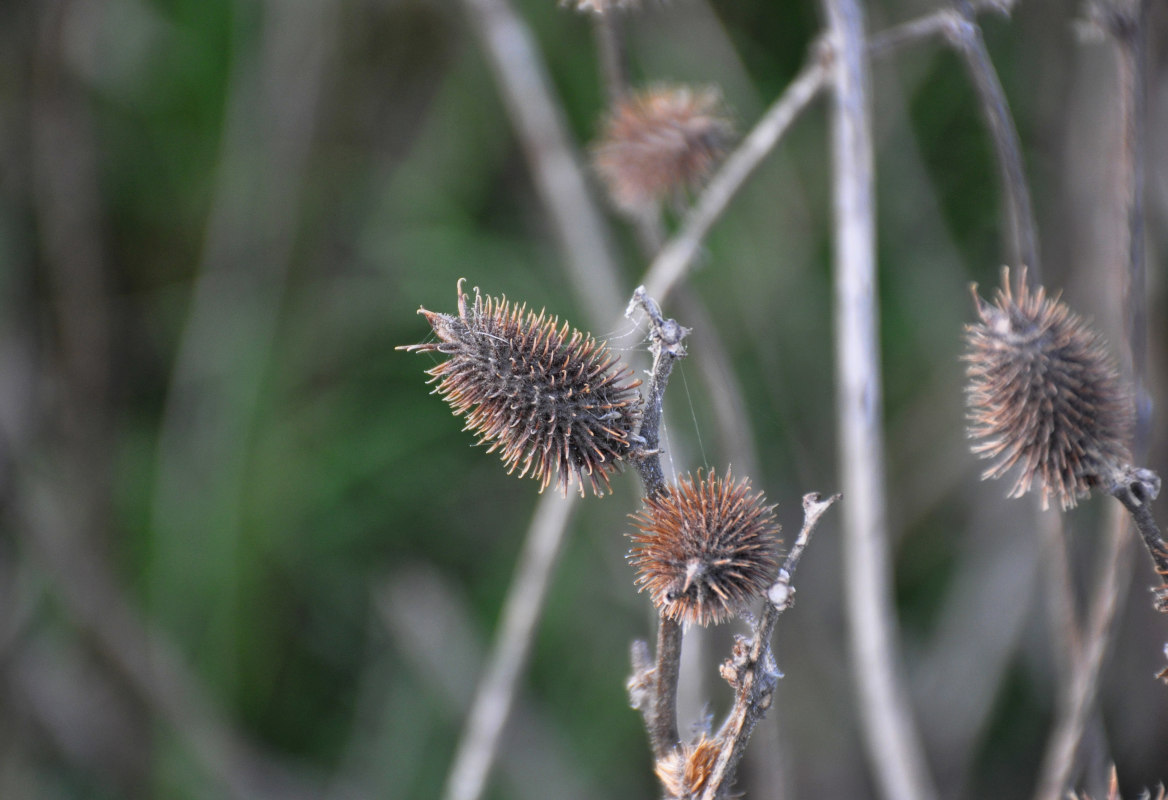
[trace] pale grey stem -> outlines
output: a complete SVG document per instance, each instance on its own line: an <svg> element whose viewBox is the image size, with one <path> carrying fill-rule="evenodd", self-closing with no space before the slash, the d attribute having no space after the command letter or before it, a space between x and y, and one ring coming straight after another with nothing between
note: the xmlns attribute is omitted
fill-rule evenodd
<svg viewBox="0 0 1168 800"><path fill-rule="evenodd" d="M609 319L613 310L621 307L626 293L620 289L619 272L608 245L608 231L590 195L560 108L552 92L550 80L531 31L506 0L463 0L471 26L480 40L527 159L540 199L549 213L553 230L568 265L568 276L589 317L594 323Z"/></svg>
<svg viewBox="0 0 1168 800"><path fill-rule="evenodd" d="M1147 77L1149 0L1114 0L1096 7L1117 43L1120 112L1122 120L1122 138L1118 164L1126 229L1122 247L1125 274L1123 284L1129 355L1136 396L1136 418L1133 453L1135 464L1145 464L1150 445L1152 402L1147 386L1148 324L1144 195L1145 189Z"/></svg>
<svg viewBox="0 0 1168 800"><path fill-rule="evenodd" d="M975 89L990 134L999 168L1006 219L1006 252L1012 264L1029 266L1030 280L1041 282L1037 232L1029 190L1025 175L1020 143L1001 84L988 53L975 14L985 11L994 11L1007 15L1011 12L1015 0L956 0L954 9L946 9L903 23L871 37L868 46L869 56L874 59L883 57L905 44L936 35L942 35L963 58Z"/></svg>
<svg viewBox="0 0 1168 800"><path fill-rule="evenodd" d="M898 675L897 626L892 604L891 571L884 493L884 451L876 285L874 179L868 62L864 41L864 17L858 0L823 0L830 46L835 56L832 73L831 132L833 162L835 319L841 487L848 500L844 505L845 588L852 663L858 696L860 721L867 752L881 794L888 800L925 800L936 796L910 709L907 691Z"/></svg>
<svg viewBox="0 0 1168 800"><path fill-rule="evenodd" d="M503 727L510 714L518 681L526 665L535 630L540 618L552 572L557 561L570 515L578 499L576 493L565 497L549 491L541 497L527 534L513 580L504 603L499 627L456 751L443 793L444 800L475 800L482 796Z"/></svg>
<svg viewBox="0 0 1168 800"><path fill-rule="evenodd" d="M813 48L809 61L783 93L770 107L742 142L713 176L697 201L685 216L679 230L654 259L643 279L647 293L663 302L691 266L705 237L747 179L774 148L793 122L825 86L829 70L825 50L818 45Z"/></svg>
<svg viewBox="0 0 1168 800"><path fill-rule="evenodd" d="M618 10L610 9L593 15L593 23L602 83L605 89L609 104L613 105L619 101L629 89L627 53L621 15Z"/></svg>
<svg viewBox="0 0 1168 800"><path fill-rule="evenodd" d="M825 86L829 75L828 54L821 44L816 44L807 63L781 96L773 103L739 146L725 161L685 217L680 228L653 261L643 281L649 293L663 301L690 268L698 254L703 240L749 177L778 143L789 127ZM956 12L948 10L929 15L889 30L868 45L875 56L883 55L901 45L943 32L956 16ZM973 4L975 11L994 10L1007 14L1016 0L982 0Z"/></svg>
<svg viewBox="0 0 1168 800"><path fill-rule="evenodd" d="M953 19L959 13L953 9L943 9L894 26L871 36L868 45L869 58L879 59L904 46L932 36L945 34ZM968 4L974 13L993 12L1009 17L1017 0L976 0Z"/></svg>
<svg viewBox="0 0 1168 800"><path fill-rule="evenodd" d="M1002 86L988 53L980 27L975 19L975 10L969 0L955 0L960 15L953 16L944 31L948 40L963 58L980 102L997 159L1007 220L1006 229L1009 233L1007 252L1013 264L1027 267L1032 282L1041 282L1038 240L1031 199L1022 158L1021 146Z"/></svg>

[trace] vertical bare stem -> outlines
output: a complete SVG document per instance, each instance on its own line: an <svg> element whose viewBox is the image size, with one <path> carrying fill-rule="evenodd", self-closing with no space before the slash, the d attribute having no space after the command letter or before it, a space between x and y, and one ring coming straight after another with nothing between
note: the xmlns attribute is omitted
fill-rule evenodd
<svg viewBox="0 0 1168 800"><path fill-rule="evenodd" d="M614 9L594 14L594 27L602 84L605 87L609 104L613 105L622 98L628 89L628 63L624 34L620 12Z"/></svg>
<svg viewBox="0 0 1168 800"><path fill-rule="evenodd" d="M677 690L679 678L683 630L682 623L661 615L659 623L654 678L652 721L650 735L652 748L655 759L659 759L679 744L679 733L677 717Z"/></svg>
<svg viewBox="0 0 1168 800"><path fill-rule="evenodd" d="M637 432L642 440L642 455L635 461L647 497L655 497L667 491L661 463L659 430L662 413L663 395L676 360L685 355L683 340L689 331L674 320L664 318L657 304L645 291L644 287L638 287L628 308L640 307L650 320L650 335L654 361L640 427ZM651 711L649 715L651 744L655 757L660 757L677 745L679 739L676 705L683 629L681 623L663 616L659 618L658 639L653 684Z"/></svg>
<svg viewBox="0 0 1168 800"><path fill-rule="evenodd" d="M896 625L892 605L883 480L882 388L879 369L874 217L873 164L868 67L862 10L857 0L823 0L834 63L831 116L833 157L835 300L837 367L837 403L842 490L848 501L844 506L847 605L853 664L860 704L860 718L868 754L883 796L889 800L922 800L936 796L926 772L925 760L908 706L907 693L897 674Z"/></svg>
<svg viewBox="0 0 1168 800"><path fill-rule="evenodd" d="M1119 80L1123 139L1119 163L1127 235L1122 237L1125 268L1124 296L1131 367L1136 392L1137 408L1133 455L1136 464L1144 464L1150 445L1152 403L1147 388L1147 318L1144 205L1146 140L1147 22L1150 0L1114 0L1108 22L1118 46Z"/></svg>

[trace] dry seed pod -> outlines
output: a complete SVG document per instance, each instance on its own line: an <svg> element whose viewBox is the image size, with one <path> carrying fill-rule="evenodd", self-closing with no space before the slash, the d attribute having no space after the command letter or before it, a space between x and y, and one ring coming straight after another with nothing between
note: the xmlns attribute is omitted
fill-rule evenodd
<svg viewBox="0 0 1168 800"><path fill-rule="evenodd" d="M491 442L488 452L499 450L509 472L539 480L541 491L555 478L563 493L574 477L583 496L586 481L597 496L609 489L609 476L634 448L633 430L640 413L639 381L630 380L632 371L593 338L542 312L538 314L495 298L481 296L476 288L472 305L459 280L457 317L421 309L439 340L400 348L412 351L444 353L449 359L427 371L438 384L434 391L448 401L456 415L466 415L465 429L478 433L478 443Z"/></svg>
<svg viewBox="0 0 1168 800"><path fill-rule="evenodd" d="M679 199L685 192L700 185L723 154L733 134L733 127L723 112L720 94L715 88L695 88L684 86L657 86L628 96L618 103L604 122L601 139L592 147L593 164L615 205L627 213L640 215L655 210L662 201Z"/></svg>
<svg viewBox="0 0 1168 800"><path fill-rule="evenodd" d="M690 475L658 497L647 498L641 512L630 516L639 532L632 534L631 564L638 570L638 589L649 591L662 616L688 623L715 624L741 612L750 601L764 592L777 572L778 525L771 506L765 505L762 492L752 496L748 479L735 484L729 474L722 480L712 471L704 482L700 470L695 481Z"/></svg>
<svg viewBox="0 0 1168 800"><path fill-rule="evenodd" d="M983 474L983 478L998 478L1016 466L1018 474L1009 496L1020 497L1038 483L1044 509L1053 497L1067 510L1131 459L1128 444L1132 431L1134 403L1100 337L1058 298L1047 298L1044 288L1027 289L1024 269L1020 271L1017 293L1010 291L1008 268L1003 270L1002 284L992 305L979 297L973 285L975 303L980 322L966 326L969 422L974 454L995 461Z"/></svg>
<svg viewBox="0 0 1168 800"><path fill-rule="evenodd" d="M717 741L709 739L703 732L695 743L684 743L671 750L659 759L655 766L655 771L670 800L680 800L700 797L716 764L720 751Z"/></svg>

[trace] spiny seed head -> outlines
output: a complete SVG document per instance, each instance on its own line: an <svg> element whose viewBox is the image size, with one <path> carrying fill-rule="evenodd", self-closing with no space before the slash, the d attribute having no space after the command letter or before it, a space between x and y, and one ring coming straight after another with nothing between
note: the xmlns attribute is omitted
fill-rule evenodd
<svg viewBox="0 0 1168 800"><path fill-rule="evenodd" d="M1005 268L993 305L981 299L972 285L979 322L966 326L969 423L973 453L995 461L981 476L996 479L1016 467L1018 474L1009 496L1022 497L1037 481L1044 509L1053 497L1067 510L1116 469L1130 462L1129 442L1133 423L1133 402L1101 337L1056 297L1048 298L1043 288L1027 289L1025 270L1020 270L1017 292L1010 291L1009 270Z"/></svg>
<svg viewBox="0 0 1168 800"><path fill-rule="evenodd" d="M594 167L604 183L613 202L621 210L632 215L642 215L657 208L665 200L680 200L685 191L695 189L706 178L722 155L733 134L733 127L724 114L720 93L714 88L696 88L685 86L658 86L629 95L617 103L603 124L602 137L592 148Z"/></svg>
<svg viewBox="0 0 1168 800"><path fill-rule="evenodd" d="M648 590L663 617L701 625L721 622L743 610L752 599L760 595L773 580L777 570L778 525L771 506L765 505L762 492L752 496L748 479L735 484L730 475L720 480L712 470L704 482L700 470L696 479L688 476L659 496L647 498L641 511L631 517L638 532L629 535L634 544L629 559L638 572L638 590Z"/></svg>
<svg viewBox="0 0 1168 800"><path fill-rule="evenodd" d="M695 742L682 744L669 751L658 760L655 766L655 771L666 793L667 800L683 800L701 796L714 769L721 749L716 740L712 740L702 733Z"/></svg>
<svg viewBox="0 0 1168 800"><path fill-rule="evenodd" d="M433 328L438 341L399 348L412 351L442 353L450 357L428 371L437 393L447 400L456 415L466 415L465 429L478 433L478 443L491 443L488 452L499 450L509 472L539 480L541 493L555 477L563 493L574 476L583 496L585 479L598 496L609 488L609 476L634 447L633 429L640 412L639 381L630 380L631 371L592 337L542 312L537 314L499 299L481 296L475 288L473 305L458 283L458 316L420 309Z"/></svg>

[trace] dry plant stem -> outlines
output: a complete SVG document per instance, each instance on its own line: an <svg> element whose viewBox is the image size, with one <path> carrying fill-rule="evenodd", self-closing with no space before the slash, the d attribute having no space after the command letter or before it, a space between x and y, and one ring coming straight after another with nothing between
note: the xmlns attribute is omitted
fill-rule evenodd
<svg viewBox="0 0 1168 800"><path fill-rule="evenodd" d="M643 282L649 294L663 302L697 257L702 241L756 168L763 162L792 124L826 85L830 72L830 49L820 41L811 47L808 62L780 97L773 103L735 151L725 161L683 220L680 228L652 262ZM871 42L869 50L873 57L882 56L900 46L943 32L955 17L961 19L955 11L948 10L929 15L889 30ZM983 0L972 4L975 12L993 10L1008 14L1015 0Z"/></svg>
<svg viewBox="0 0 1168 800"><path fill-rule="evenodd" d="M522 144L541 201L548 210L553 229L567 262L569 278L578 297L582 299L588 318L594 322L607 320L613 309L620 308L626 295L620 288L619 271L609 249L607 229L589 191L567 131L562 112L550 88L551 83L529 28L505 0L463 0L472 28L481 41L516 132Z"/></svg>
<svg viewBox="0 0 1168 800"><path fill-rule="evenodd" d="M817 492L803 496L804 521L801 531L786 558L776 581L769 590L762 617L756 623L746 660L733 664L738 676L733 708L718 733L721 748L700 800L715 800L734 784L736 769L755 725L771 704L773 692L779 676L771 651L770 640L779 617L793 603L794 590L790 585L800 558L820 518L840 497L839 493L823 500Z"/></svg>
<svg viewBox="0 0 1168 800"><path fill-rule="evenodd" d="M628 67L621 13L614 9L592 15L602 83L605 88L609 105L613 105L623 97L628 88Z"/></svg>
<svg viewBox="0 0 1168 800"><path fill-rule="evenodd" d="M626 316L631 315L636 308L642 309L650 321L650 348L654 358L650 379L645 394L645 403L639 428L635 432L641 439L641 450L634 462L642 481L647 497L657 497L667 489L660 457L660 427L663 410L663 396L676 360L685 355L684 339L690 331L673 320L664 318L658 305L642 285L634 291Z"/></svg>
<svg viewBox="0 0 1168 800"><path fill-rule="evenodd" d="M976 16L979 11L992 10L1008 15L1013 5L1012 0L994 0L976 3L965 0L956 0L954 9L946 9L900 25L872 37L868 46L870 57L878 58L907 43L938 34L942 35L963 58L977 94L993 143L998 164L1007 216L1008 245L1006 249L1010 262L1028 266L1031 281L1040 282L1041 277L1036 226L1017 133L1006 101L1005 94L989 56Z"/></svg>
<svg viewBox="0 0 1168 800"><path fill-rule="evenodd" d="M644 286L650 296L663 302L691 266L705 237L747 179L773 149L793 122L825 86L829 72L828 53L821 45L814 45L808 62L784 92L773 104L711 179L694 205L685 216L679 230L654 259L644 279Z"/></svg>
<svg viewBox="0 0 1168 800"><path fill-rule="evenodd" d="M628 310L629 315L637 308L642 309L650 321L651 349L654 359L639 432L642 442L642 452L635 462L647 497L657 497L667 490L662 466L659 431L663 408L663 395L676 360L685 355L683 340L689 331L674 320L663 317L657 304L642 285L636 289ZM683 628L679 622L660 616L656 656L650 705L645 711L654 756L658 758L677 745L679 740L676 705Z"/></svg>
<svg viewBox="0 0 1168 800"><path fill-rule="evenodd" d="M869 57L875 60L885 57L901 47L932 36L944 34L958 12L953 9L944 9L894 26L871 36L868 45ZM1008 16L1012 11L1016 0L979 0L968 4L974 13L995 12Z"/></svg>
<svg viewBox="0 0 1168 800"><path fill-rule="evenodd" d="M1152 402L1147 389L1147 312L1144 201L1146 142L1147 50L1149 0L1113 0L1102 7L1109 30L1117 44L1119 93L1122 123L1122 144L1119 165L1127 234L1123 241L1126 270L1124 285L1128 341L1137 402L1133 454L1136 463L1145 463L1150 444Z"/></svg>
<svg viewBox="0 0 1168 800"><path fill-rule="evenodd" d="M1152 513L1151 502L1159 493L1161 479L1148 469L1136 469L1127 471L1122 478L1109 488L1109 493L1119 501L1129 513L1139 532L1157 573L1161 579L1161 586L1154 588L1154 607L1160 612L1168 612L1168 544L1164 540Z"/></svg>
<svg viewBox="0 0 1168 800"><path fill-rule="evenodd" d="M1039 282L1041 277L1037 238L1032 205L1023 163L1019 138L1009 110L1004 91L990 58L972 6L968 0L955 0L961 16L953 17L945 29L946 38L963 58L977 94L994 145L1007 212L1007 228L1010 232L1008 252L1012 264L1027 266L1032 281Z"/></svg>
<svg viewBox="0 0 1168 800"><path fill-rule="evenodd" d="M937 795L927 775L924 755L909 709L907 692L898 677L895 616L893 612L883 479L882 392L879 367L876 289L874 185L869 80L862 10L857 0L823 0L830 44L835 57L832 73L831 133L833 162L835 321L836 334L837 402L842 490L849 500L844 506L845 574L852 666L859 696L859 715L869 759L882 795L889 800L923 800Z"/></svg>
<svg viewBox="0 0 1168 800"><path fill-rule="evenodd" d="M541 498L524 542L523 549L501 613L501 622L461 736L443 794L444 800L474 800L482 795L504 725L509 716L519 678L526 665L535 630L541 615L550 578L558 557L571 513L578 499L576 493L564 498L554 492L546 492Z"/></svg>

